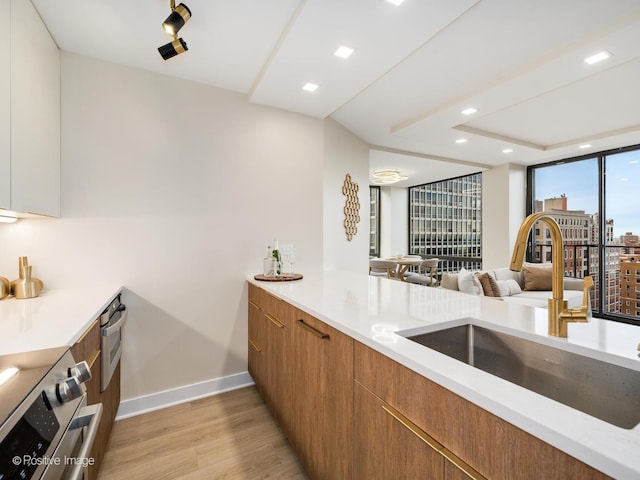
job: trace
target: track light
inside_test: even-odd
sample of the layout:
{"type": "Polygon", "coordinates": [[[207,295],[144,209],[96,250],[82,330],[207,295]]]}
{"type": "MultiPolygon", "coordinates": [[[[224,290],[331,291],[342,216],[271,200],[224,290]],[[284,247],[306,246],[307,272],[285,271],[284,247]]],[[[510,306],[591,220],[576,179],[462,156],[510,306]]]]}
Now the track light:
{"type": "Polygon", "coordinates": [[[181,37],[171,42],[158,48],[158,50],[163,59],[166,60],[175,56],[188,50],[187,44],[181,37]]]}
{"type": "Polygon", "coordinates": [[[188,50],[187,44],[182,38],[178,38],[178,32],[186,23],[191,17],[191,11],[185,4],[181,3],[176,7],[175,4],[175,0],[170,0],[170,7],[172,12],[162,24],[163,27],[166,32],[173,37],[173,41],[158,48],[158,50],[163,59],[167,60],[188,50]]]}
{"type": "Polygon", "coordinates": [[[191,11],[185,4],[181,3],[175,8],[175,2],[172,0],[170,4],[172,12],[162,24],[163,28],[169,35],[176,36],[179,31],[191,17],[191,11]]]}

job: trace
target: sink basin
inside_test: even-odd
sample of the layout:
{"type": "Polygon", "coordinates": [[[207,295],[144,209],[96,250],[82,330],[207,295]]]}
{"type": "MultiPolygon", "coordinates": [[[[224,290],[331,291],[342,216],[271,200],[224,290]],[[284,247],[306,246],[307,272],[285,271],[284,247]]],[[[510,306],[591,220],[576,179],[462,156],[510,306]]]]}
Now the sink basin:
{"type": "Polygon", "coordinates": [[[497,331],[473,324],[464,324],[425,333],[417,334],[395,332],[413,341],[537,393],[622,428],[630,429],[640,423],[640,371],[634,370],[497,331]]]}

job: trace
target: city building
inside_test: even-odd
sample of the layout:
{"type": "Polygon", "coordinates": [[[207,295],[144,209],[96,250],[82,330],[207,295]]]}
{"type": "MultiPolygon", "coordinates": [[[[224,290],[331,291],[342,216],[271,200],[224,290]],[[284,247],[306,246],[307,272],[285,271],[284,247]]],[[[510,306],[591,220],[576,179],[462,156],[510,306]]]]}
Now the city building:
{"type": "MultiPolygon", "coordinates": [[[[594,287],[591,293],[592,304],[600,305],[599,286],[601,280],[600,271],[600,254],[597,248],[599,231],[599,218],[597,214],[588,214],[583,210],[568,210],[567,205],[567,198],[564,194],[559,197],[555,197],[535,202],[536,211],[543,211],[550,214],[557,222],[564,240],[565,275],[580,278],[590,275],[594,281],[594,287]]],[[[605,294],[603,311],[609,313],[615,313],[620,311],[621,294],[620,267],[620,248],[614,240],[613,231],[614,223],[613,219],[606,219],[605,224],[605,236],[606,234],[604,289],[605,294]]],[[[550,262],[552,257],[551,236],[547,225],[539,221],[534,230],[534,256],[535,260],[543,263],[550,262]]]]}
{"type": "Polygon", "coordinates": [[[428,257],[436,257],[441,260],[440,271],[457,271],[461,267],[477,269],[481,268],[482,230],[482,213],[481,209],[482,189],[482,174],[471,175],[409,188],[410,229],[409,248],[410,253],[428,257]]]}

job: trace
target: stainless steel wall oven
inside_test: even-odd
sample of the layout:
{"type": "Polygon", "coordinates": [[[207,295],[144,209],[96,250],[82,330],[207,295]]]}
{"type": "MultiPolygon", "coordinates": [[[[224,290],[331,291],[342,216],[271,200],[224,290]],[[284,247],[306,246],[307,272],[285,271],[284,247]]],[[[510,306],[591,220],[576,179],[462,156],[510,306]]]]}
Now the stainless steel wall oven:
{"type": "Polygon", "coordinates": [[[27,480],[34,479],[57,480],[78,480],[86,478],[87,468],[93,460],[88,456],[100,422],[102,411],[102,404],[87,406],[85,382],[92,377],[86,361],[76,364],[68,348],[62,347],[25,353],[0,356],[0,371],[7,371],[11,367],[17,368],[17,373],[0,385],[0,480],[27,480]]]}
{"type": "Polygon", "coordinates": [[[101,363],[101,391],[105,391],[108,386],[121,358],[122,348],[122,329],[127,319],[128,314],[125,304],[121,303],[121,294],[119,294],[104,311],[100,317],[101,341],[102,360],[101,363]]]}

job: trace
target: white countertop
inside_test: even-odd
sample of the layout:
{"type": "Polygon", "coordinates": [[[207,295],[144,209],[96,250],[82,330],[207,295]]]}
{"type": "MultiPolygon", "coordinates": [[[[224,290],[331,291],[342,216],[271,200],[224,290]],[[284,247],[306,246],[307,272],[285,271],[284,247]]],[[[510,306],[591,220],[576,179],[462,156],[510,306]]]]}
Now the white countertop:
{"type": "Polygon", "coordinates": [[[27,299],[17,299],[10,297],[0,300],[0,355],[56,347],[73,345],[79,337],[104,310],[122,289],[120,285],[104,285],[92,287],[51,290],[44,290],[38,297],[27,299]]]}
{"type": "Polygon", "coordinates": [[[568,339],[561,339],[547,335],[547,310],[520,305],[443,289],[427,287],[350,272],[326,272],[304,276],[303,280],[288,282],[263,282],[248,278],[255,284],[332,326],[535,436],[617,479],[640,479],[640,425],[630,430],[615,426],[518,386],[420,345],[393,332],[410,329],[471,317],[493,328],[640,371],[637,347],[640,340],[640,327],[593,318],[587,323],[570,323],[568,339]]]}

